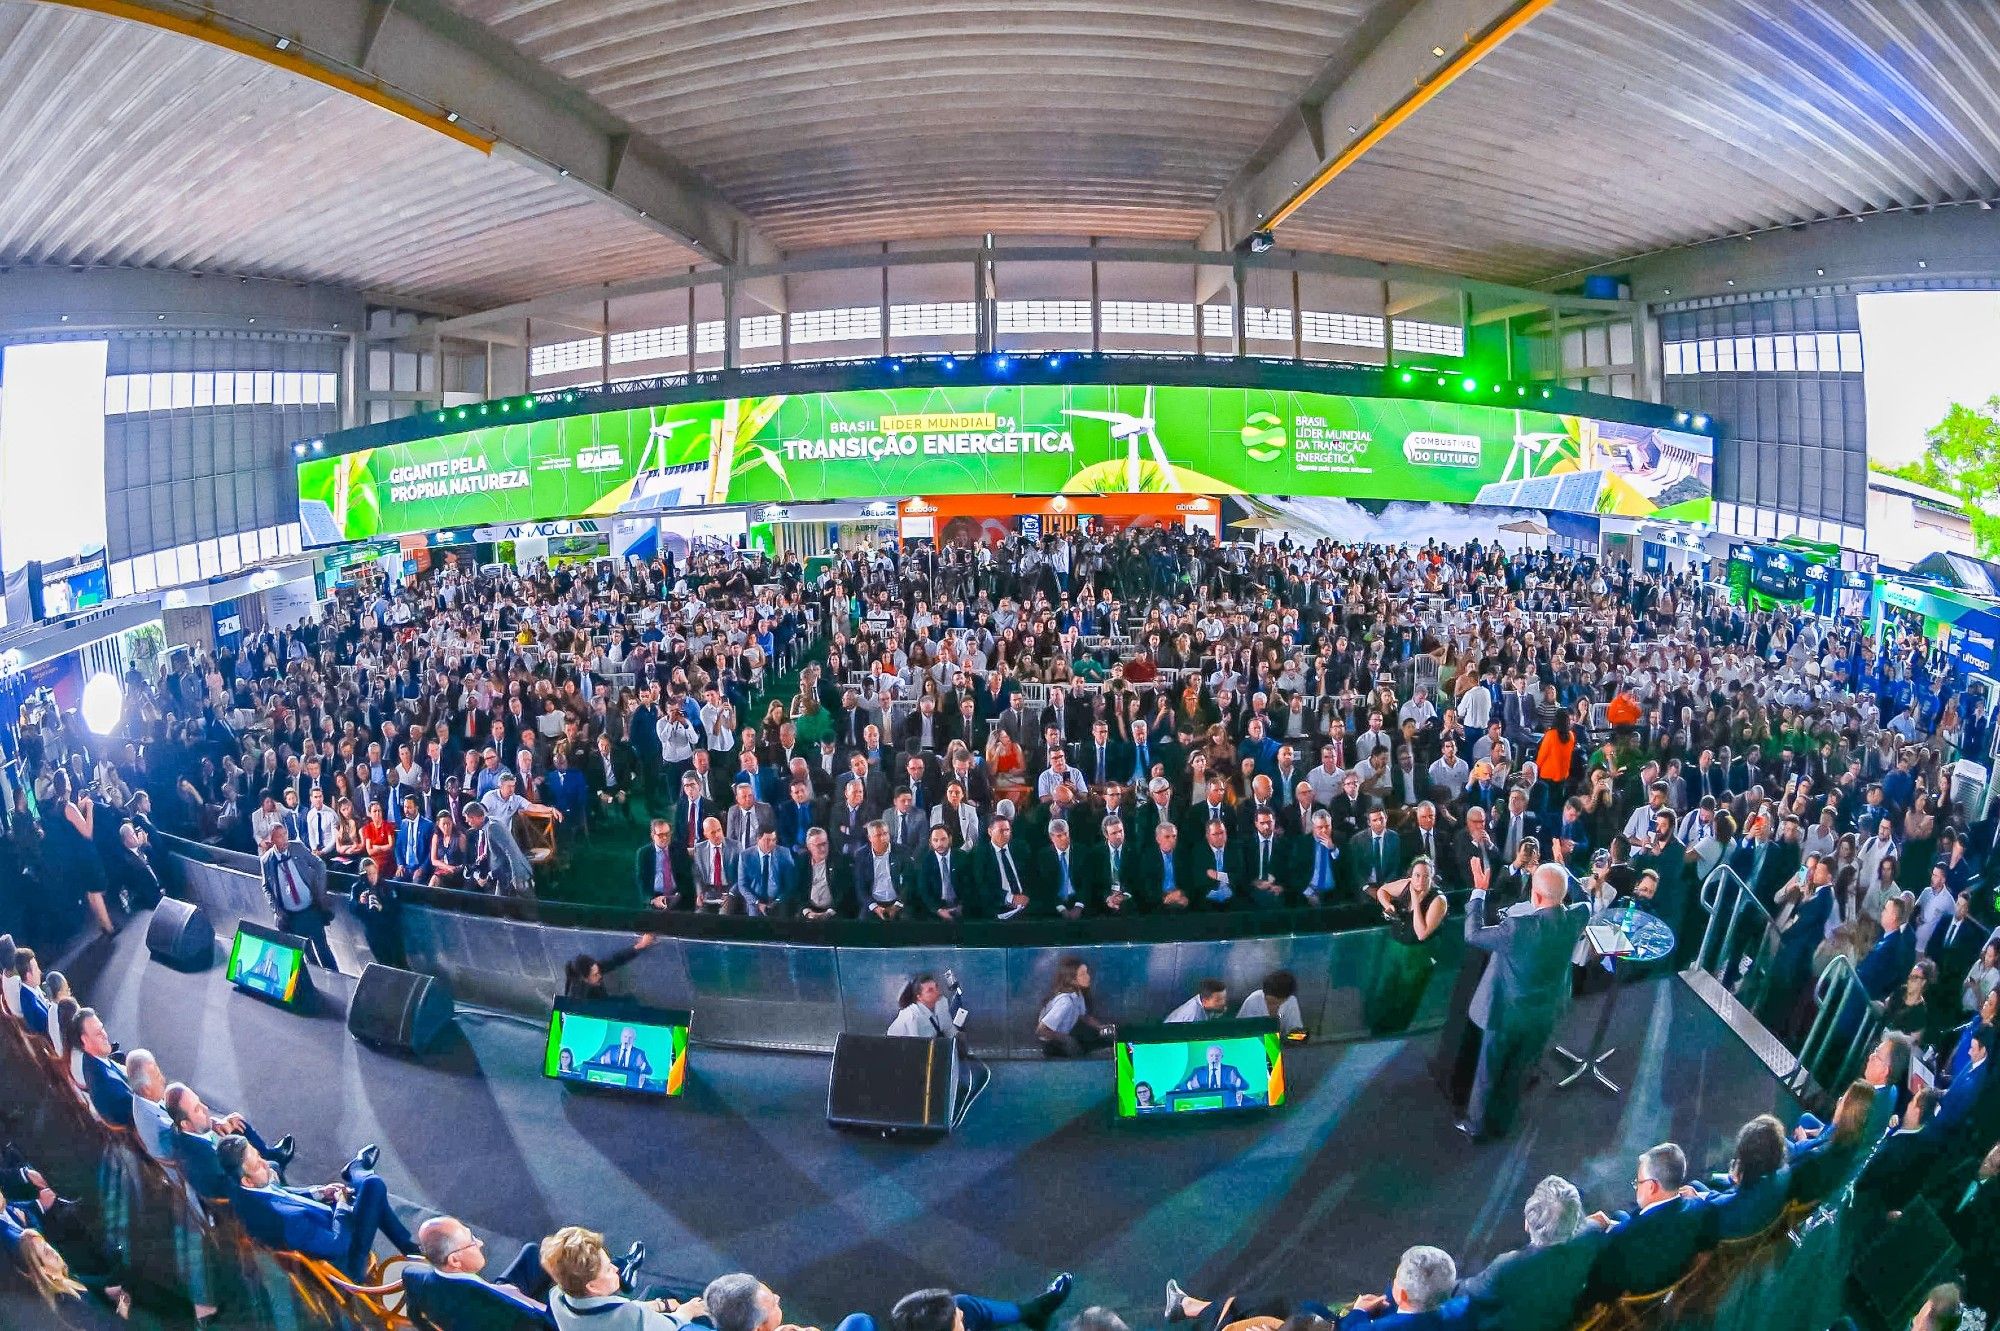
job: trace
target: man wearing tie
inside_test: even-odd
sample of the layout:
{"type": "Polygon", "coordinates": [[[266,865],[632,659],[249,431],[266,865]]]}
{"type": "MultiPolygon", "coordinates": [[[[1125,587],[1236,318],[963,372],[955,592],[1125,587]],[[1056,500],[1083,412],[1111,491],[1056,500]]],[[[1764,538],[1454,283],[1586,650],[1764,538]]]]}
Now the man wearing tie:
{"type": "Polygon", "coordinates": [[[973,871],[982,900],[990,907],[995,918],[1010,919],[1024,912],[1030,904],[1025,882],[1011,845],[1012,819],[1000,814],[992,819],[987,829],[987,840],[981,844],[973,859],[973,871]]]}
{"type": "Polygon", "coordinates": [[[1083,772],[1090,786],[1100,789],[1113,780],[1121,780],[1132,771],[1132,762],[1125,761],[1121,748],[1110,739],[1108,723],[1098,719],[1092,724],[1092,741],[1079,747],[1074,766],[1083,772]]]}
{"type": "Polygon", "coordinates": [[[1229,1101],[1234,1104],[1249,1084],[1238,1069],[1223,1062],[1222,1047],[1213,1045],[1208,1047],[1204,1064],[1190,1072],[1178,1088],[1184,1091],[1217,1090],[1234,1092],[1229,1101]]]}
{"type": "Polygon", "coordinates": [[[331,916],[331,906],[327,897],[325,864],[292,842],[281,823],[272,828],[270,845],[259,858],[265,892],[273,904],[280,929],[305,939],[307,958],[336,973],[339,967],[325,935],[325,923],[331,916]]]}
{"type": "Polygon", "coordinates": [[[1194,861],[1196,872],[1190,876],[1194,888],[1191,899],[1207,910],[1232,910],[1241,896],[1232,877],[1232,857],[1229,851],[1228,824],[1221,822],[1212,822],[1207,826],[1204,837],[1205,849],[1194,861]]]}
{"type": "Polygon", "coordinates": [[[618,1041],[614,1044],[606,1045],[589,1063],[597,1066],[634,1073],[641,1079],[651,1075],[650,1063],[644,1051],[636,1047],[636,1035],[633,1028],[625,1027],[621,1031],[618,1041]]]}
{"type": "Polygon", "coordinates": [[[1054,818],[1047,827],[1048,843],[1035,857],[1030,893],[1034,915],[1054,915],[1067,920],[1079,919],[1093,899],[1085,874],[1086,866],[1076,852],[1068,819],[1054,818]]]}
{"type": "Polygon", "coordinates": [[[1101,844],[1092,850],[1093,878],[1100,888],[1099,903],[1107,913],[1116,914],[1123,913],[1133,900],[1133,891],[1128,873],[1131,866],[1131,852],[1126,842],[1126,823],[1122,816],[1112,815],[1106,817],[1100,826],[1101,844]]]}
{"type": "Polygon", "coordinates": [[[1427,859],[1435,870],[1440,866],[1438,833],[1436,827],[1437,810],[1433,802],[1426,800],[1417,806],[1412,837],[1413,844],[1411,850],[1413,856],[1420,855],[1427,859]]]}
{"type": "Polygon", "coordinates": [[[431,876],[430,845],[435,824],[422,814],[419,798],[413,794],[403,798],[404,816],[397,825],[393,840],[392,852],[398,880],[420,884],[427,882],[431,876]]]}
{"type": "Polygon", "coordinates": [[[775,820],[769,805],[758,799],[750,783],[740,781],[734,785],[734,802],[727,812],[725,823],[726,837],[739,859],[750,852],[764,829],[775,828],[775,820]]]}
{"type": "Polygon", "coordinates": [[[941,825],[930,828],[928,849],[917,860],[917,901],[922,910],[940,919],[954,921],[964,918],[969,904],[965,894],[972,889],[973,881],[967,870],[967,855],[953,847],[948,830],[941,825]]]}
{"type": "Polygon", "coordinates": [[[740,857],[736,844],[725,837],[722,820],[710,815],[702,824],[702,839],[695,849],[691,861],[691,875],[695,885],[697,911],[718,911],[725,910],[734,890],[740,857]]]}
{"type": "Polygon", "coordinates": [[[672,824],[666,819],[656,818],[651,821],[648,842],[638,849],[635,867],[637,900],[652,909],[666,910],[685,905],[676,875],[672,824]]]}
{"type": "Polygon", "coordinates": [[[304,815],[304,840],[307,850],[323,860],[334,852],[339,819],[334,810],[326,805],[323,788],[315,784],[308,797],[309,803],[304,815]]]}
{"type": "Polygon", "coordinates": [[[1304,864],[1294,870],[1294,880],[1302,884],[1300,892],[1305,905],[1315,907],[1330,904],[1338,881],[1340,849],[1336,840],[1333,815],[1324,809],[1314,813],[1311,836],[1298,843],[1293,855],[1304,864]]]}
{"type": "Polygon", "coordinates": [[[754,846],[739,859],[739,872],[730,908],[756,918],[771,914],[784,914],[784,893],[792,876],[791,853],[779,846],[776,828],[767,826],[760,833],[754,846]]]}
{"type": "Polygon", "coordinates": [[[867,825],[874,819],[874,810],[866,801],[866,787],[859,780],[851,780],[843,785],[839,811],[832,820],[832,829],[839,854],[851,855],[867,842],[867,825]]]}
{"type": "Polygon", "coordinates": [[[1261,909],[1277,908],[1291,904],[1289,856],[1285,852],[1272,815],[1267,811],[1257,817],[1252,837],[1236,842],[1237,860],[1232,881],[1241,885],[1244,904],[1261,909]]]}
{"type": "Polygon", "coordinates": [[[1376,807],[1368,815],[1368,826],[1351,840],[1344,856],[1349,866],[1349,888],[1358,894],[1369,895],[1376,888],[1401,876],[1403,861],[1399,836],[1388,829],[1385,810],[1376,807]]]}

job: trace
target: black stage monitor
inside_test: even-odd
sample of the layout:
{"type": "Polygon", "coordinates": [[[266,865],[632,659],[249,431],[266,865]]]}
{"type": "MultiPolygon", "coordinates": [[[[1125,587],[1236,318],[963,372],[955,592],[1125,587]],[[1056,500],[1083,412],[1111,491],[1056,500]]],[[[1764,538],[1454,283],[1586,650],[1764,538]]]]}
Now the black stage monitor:
{"type": "Polygon", "coordinates": [[[451,1025],[456,1014],[452,996],[444,981],[432,976],[372,962],[363,971],[350,1002],[347,1025],[351,1036],[367,1044],[407,1054],[422,1054],[428,1051],[451,1025]]]}
{"type": "Polygon", "coordinates": [[[153,957],[172,968],[190,972],[206,970],[213,962],[215,942],[214,926],[201,907],[191,902],[169,897],[161,900],[155,908],[146,932],[146,947],[153,957]]]}

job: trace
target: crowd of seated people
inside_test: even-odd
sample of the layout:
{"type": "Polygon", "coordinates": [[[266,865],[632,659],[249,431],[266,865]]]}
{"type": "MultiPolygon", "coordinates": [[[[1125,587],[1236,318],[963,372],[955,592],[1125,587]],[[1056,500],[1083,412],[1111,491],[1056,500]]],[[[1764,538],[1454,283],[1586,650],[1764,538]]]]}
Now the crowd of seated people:
{"type": "MultiPolygon", "coordinates": [[[[1429,1245],[1406,1250],[1386,1291],[1359,1295],[1338,1314],[1327,1305],[1261,1292],[1237,1292],[1220,1302],[1192,1296],[1173,1280],[1168,1281],[1164,1320],[1219,1325],[1234,1316],[1317,1314],[1345,1331],[1568,1331],[1600,1305],[1661,1294],[1685,1280],[1711,1253],[1774,1238],[1787,1220],[1843,1195],[1851,1184],[1862,1200],[1891,1186],[1890,1206],[1906,1206],[1920,1186],[1943,1194],[1941,1204],[1966,1280],[1950,1297],[1990,1310],[1997,1299],[1994,1218],[2000,1214],[2000,1132],[1989,1097],[1984,1124],[1939,1122],[1932,1088],[1911,1092],[1908,1038],[1891,1034],[1871,1053],[1864,1074],[1840,1094],[1829,1123],[1803,1114],[1790,1133],[1774,1115],[1758,1115],[1739,1130],[1727,1169],[1705,1179],[1696,1177],[1681,1146],[1664,1142],[1640,1153],[1634,1173],[1631,1204],[1587,1213],[1577,1186],[1557,1175],[1544,1178],[1523,1207],[1526,1245],[1503,1252],[1475,1274],[1462,1274],[1450,1254],[1429,1245]],[[1913,1183],[1928,1165],[1934,1173],[1913,1183]]],[[[1888,1222],[1877,1203],[1859,1209],[1872,1234],[1888,1222]]]]}
{"type": "MultiPolygon", "coordinates": [[[[1447,893],[1513,871],[1526,854],[1585,873],[1600,850],[1676,924],[1688,923],[1700,876],[1727,863],[1782,923],[1787,941],[1761,1010],[1783,1025],[1827,948],[1854,948],[1875,979],[1912,944],[1937,967],[1920,996],[1925,1031],[1941,1039],[2000,982],[2000,957],[1966,893],[1991,878],[1999,817],[1953,805],[1943,763],[1986,742],[1987,707],[1925,642],[1804,614],[1743,611],[1696,577],[1485,546],[1393,548],[1277,542],[1250,554],[1183,531],[1150,531],[1009,541],[986,562],[964,551],[850,549],[809,580],[800,561],[744,553],[484,575],[460,566],[335,594],[317,620],[129,676],[121,745],[102,771],[169,829],[269,856],[278,828],[296,853],[368,877],[369,912],[391,911],[398,882],[513,894],[537,890],[526,823],[552,824],[559,840],[653,818],[633,867],[632,908],[873,919],[1026,919],[1361,903],[1423,856],[1447,893]],[[1909,939],[1871,959],[1903,893],[1909,939]]],[[[57,714],[26,755],[47,784],[40,855],[77,850],[64,790],[81,758],[57,714]]],[[[266,872],[275,910],[295,918],[334,909],[325,891],[266,872]]]]}

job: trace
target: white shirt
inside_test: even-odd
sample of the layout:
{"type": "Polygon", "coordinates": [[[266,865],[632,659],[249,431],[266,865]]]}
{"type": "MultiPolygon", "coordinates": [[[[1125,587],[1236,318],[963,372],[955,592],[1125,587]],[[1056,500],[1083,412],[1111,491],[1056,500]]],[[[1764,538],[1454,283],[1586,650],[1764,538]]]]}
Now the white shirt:
{"type": "Polygon", "coordinates": [[[953,1034],[955,1029],[949,1019],[936,1008],[927,1008],[918,1003],[911,1003],[900,1011],[887,1030],[887,1036],[926,1039],[953,1034]]]}
{"type": "MultiPolygon", "coordinates": [[[[1303,1031],[1302,1013],[1296,994],[1284,999],[1275,1015],[1282,1032],[1303,1031]]],[[[1272,1016],[1266,995],[1261,988],[1246,997],[1236,1015],[1240,1018],[1262,1018],[1272,1016]]]]}
{"type": "Polygon", "coordinates": [[[1196,1023],[1207,1020],[1210,1014],[1201,1005],[1200,995],[1196,994],[1177,1007],[1164,1019],[1167,1024],[1196,1023]]]}
{"type": "Polygon", "coordinates": [[[1072,1031],[1078,1020],[1085,1013],[1085,1004],[1081,995],[1073,991],[1066,991],[1054,995],[1043,1008],[1038,1018],[1038,1025],[1054,1032],[1065,1033],[1072,1031]]]}

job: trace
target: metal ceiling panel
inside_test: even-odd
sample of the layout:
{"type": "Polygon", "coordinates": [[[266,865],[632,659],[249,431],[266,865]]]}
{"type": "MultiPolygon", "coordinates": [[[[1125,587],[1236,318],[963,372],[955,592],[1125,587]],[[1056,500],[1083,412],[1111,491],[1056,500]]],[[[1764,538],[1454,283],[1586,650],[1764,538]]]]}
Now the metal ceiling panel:
{"type": "Polygon", "coordinates": [[[653,272],[692,261],[688,251],[623,216],[521,166],[482,154],[340,92],[193,40],[55,5],[0,2],[0,263],[161,267],[327,282],[479,308],[589,281],[653,272]]]}
{"type": "Polygon", "coordinates": [[[1281,233],[1284,244],[1426,263],[1498,280],[1534,279],[1636,253],[1817,217],[2000,195],[2000,5],[1984,0],[1561,0],[1315,198],[1281,233]]]}
{"type": "Polygon", "coordinates": [[[856,241],[1028,232],[1186,240],[1199,234],[1217,195],[1374,4],[1374,0],[1046,0],[997,6],[981,0],[529,0],[450,0],[669,150],[748,212],[785,249],[810,249],[856,241]]]}

